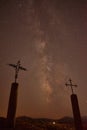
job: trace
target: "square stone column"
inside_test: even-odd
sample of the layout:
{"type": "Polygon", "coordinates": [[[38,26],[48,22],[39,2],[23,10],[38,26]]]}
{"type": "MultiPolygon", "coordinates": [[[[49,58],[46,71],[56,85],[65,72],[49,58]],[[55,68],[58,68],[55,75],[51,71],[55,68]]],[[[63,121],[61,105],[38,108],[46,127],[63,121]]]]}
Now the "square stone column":
{"type": "Polygon", "coordinates": [[[8,107],[7,116],[7,127],[10,128],[14,128],[15,126],[15,121],[16,117],[15,119],[16,115],[17,102],[18,90],[18,83],[12,83],[11,88],[10,94],[8,107]]]}
{"type": "Polygon", "coordinates": [[[71,100],[73,113],[74,118],[75,128],[77,130],[83,130],[81,117],[80,112],[78,101],[77,96],[76,94],[72,94],[71,96],[71,100]]]}

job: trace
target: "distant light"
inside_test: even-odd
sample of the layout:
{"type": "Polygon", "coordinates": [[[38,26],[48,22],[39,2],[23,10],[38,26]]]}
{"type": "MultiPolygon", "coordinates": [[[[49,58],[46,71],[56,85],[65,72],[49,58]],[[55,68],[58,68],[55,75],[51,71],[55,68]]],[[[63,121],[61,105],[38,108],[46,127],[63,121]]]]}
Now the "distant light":
{"type": "Polygon", "coordinates": [[[55,123],[57,122],[53,121],[53,125],[57,124],[55,123]]]}

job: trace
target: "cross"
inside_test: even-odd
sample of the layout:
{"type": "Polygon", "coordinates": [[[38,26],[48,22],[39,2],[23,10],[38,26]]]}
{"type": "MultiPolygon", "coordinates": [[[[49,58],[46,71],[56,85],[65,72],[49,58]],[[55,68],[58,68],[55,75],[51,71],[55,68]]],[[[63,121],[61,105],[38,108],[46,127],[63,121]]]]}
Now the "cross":
{"type": "Polygon", "coordinates": [[[70,78],[69,81],[70,83],[69,84],[67,83],[64,85],[72,87],[71,88],[72,94],[74,94],[73,90],[73,86],[76,87],[77,87],[77,85],[73,85],[72,82],[72,80],[70,78]]]}
{"type": "Polygon", "coordinates": [[[18,76],[18,74],[19,70],[23,70],[26,71],[27,69],[21,66],[21,65],[19,60],[16,65],[14,64],[7,64],[10,66],[14,68],[15,68],[15,83],[16,83],[18,76]]]}

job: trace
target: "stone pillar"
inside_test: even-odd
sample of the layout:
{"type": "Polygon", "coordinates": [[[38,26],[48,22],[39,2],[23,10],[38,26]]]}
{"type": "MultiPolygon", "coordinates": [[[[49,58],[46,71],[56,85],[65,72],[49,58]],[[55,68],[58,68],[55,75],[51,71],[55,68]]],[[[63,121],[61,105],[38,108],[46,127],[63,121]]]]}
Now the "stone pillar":
{"type": "Polygon", "coordinates": [[[16,114],[17,100],[17,95],[18,87],[18,83],[12,83],[11,90],[10,94],[8,107],[7,118],[7,127],[10,128],[14,128],[15,126],[15,118],[16,114]]]}
{"type": "Polygon", "coordinates": [[[71,100],[73,113],[74,118],[75,128],[77,130],[83,130],[81,118],[79,106],[77,96],[76,94],[72,94],[71,96],[71,100]]]}

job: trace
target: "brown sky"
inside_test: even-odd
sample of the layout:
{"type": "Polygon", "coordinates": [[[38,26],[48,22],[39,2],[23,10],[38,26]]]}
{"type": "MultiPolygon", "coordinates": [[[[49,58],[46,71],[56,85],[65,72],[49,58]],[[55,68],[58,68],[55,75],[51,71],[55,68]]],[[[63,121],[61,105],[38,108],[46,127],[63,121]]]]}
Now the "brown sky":
{"type": "Polygon", "coordinates": [[[6,116],[9,96],[11,83],[14,81],[14,70],[6,65],[9,63],[15,63],[19,60],[21,60],[21,64],[29,70],[25,73],[26,72],[20,72],[18,82],[19,82],[18,97],[17,116],[21,115],[25,115],[33,117],[39,117],[58,118],[64,116],[72,116],[72,111],[70,99],[71,90],[64,85],[67,80],[71,77],[74,83],[78,85],[78,88],[75,89],[75,93],[77,93],[79,101],[81,114],[83,115],[87,115],[87,75],[86,71],[87,65],[87,35],[86,37],[87,31],[87,4],[86,0],[42,0],[1,0],[0,3],[0,85],[0,116],[6,116]]]}

